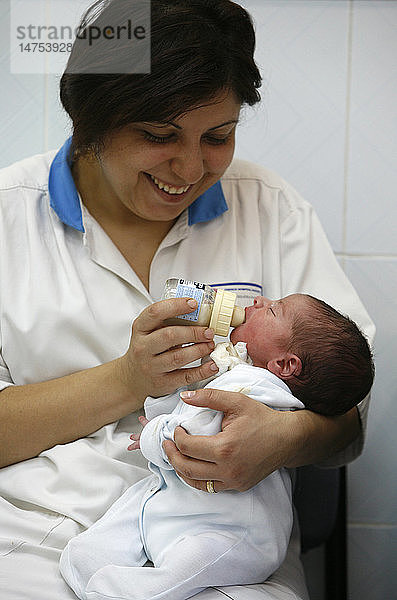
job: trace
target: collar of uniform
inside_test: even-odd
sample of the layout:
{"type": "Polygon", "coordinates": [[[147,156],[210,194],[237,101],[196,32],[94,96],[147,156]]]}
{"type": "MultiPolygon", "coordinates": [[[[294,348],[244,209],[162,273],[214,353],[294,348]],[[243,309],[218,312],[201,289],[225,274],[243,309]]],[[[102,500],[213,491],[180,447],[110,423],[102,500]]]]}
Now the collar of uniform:
{"type": "MultiPolygon", "coordinates": [[[[63,223],[84,233],[81,202],[71,172],[71,162],[70,149],[73,138],[69,138],[57,153],[51,165],[49,175],[49,183],[50,205],[63,223]]],[[[211,220],[219,216],[228,209],[227,205],[220,182],[218,181],[192,203],[188,208],[188,224],[191,225],[211,220]]]]}

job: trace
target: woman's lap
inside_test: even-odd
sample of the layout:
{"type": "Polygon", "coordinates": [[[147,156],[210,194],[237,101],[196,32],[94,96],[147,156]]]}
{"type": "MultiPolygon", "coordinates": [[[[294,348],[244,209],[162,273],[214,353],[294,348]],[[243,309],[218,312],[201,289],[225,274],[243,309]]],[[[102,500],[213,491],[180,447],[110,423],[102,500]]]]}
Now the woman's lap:
{"type": "MultiPolygon", "coordinates": [[[[9,600],[73,600],[77,598],[60,576],[58,565],[61,553],[59,546],[55,548],[47,545],[45,540],[40,544],[24,542],[0,556],[0,585],[5,598],[9,600]]],[[[228,598],[234,600],[308,600],[304,577],[303,569],[299,556],[299,535],[296,527],[290,543],[286,559],[280,568],[265,583],[246,586],[230,586],[217,589],[211,588],[196,595],[197,600],[224,600],[228,598]]]]}

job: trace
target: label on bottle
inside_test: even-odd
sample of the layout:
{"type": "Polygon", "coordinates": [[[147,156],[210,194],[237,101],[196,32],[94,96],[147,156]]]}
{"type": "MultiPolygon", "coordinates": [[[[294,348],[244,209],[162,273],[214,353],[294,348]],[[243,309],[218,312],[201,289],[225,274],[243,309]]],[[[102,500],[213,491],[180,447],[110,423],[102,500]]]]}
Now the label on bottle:
{"type": "Polygon", "coordinates": [[[194,298],[198,303],[197,309],[193,312],[182,315],[178,315],[178,318],[184,319],[197,322],[199,316],[200,310],[204,296],[205,288],[205,284],[197,282],[181,279],[179,278],[175,293],[175,298],[184,297],[194,298]]]}

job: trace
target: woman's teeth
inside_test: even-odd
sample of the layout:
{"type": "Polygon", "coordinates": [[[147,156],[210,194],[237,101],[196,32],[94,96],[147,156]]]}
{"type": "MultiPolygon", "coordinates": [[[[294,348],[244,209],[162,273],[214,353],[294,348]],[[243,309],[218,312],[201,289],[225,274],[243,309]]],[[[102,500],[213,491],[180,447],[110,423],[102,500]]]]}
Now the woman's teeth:
{"type": "Polygon", "coordinates": [[[190,185],[188,185],[184,187],[176,187],[170,186],[162,182],[155,177],[151,175],[150,174],[151,179],[160,190],[163,190],[170,194],[181,194],[187,191],[190,187],[190,185]]]}

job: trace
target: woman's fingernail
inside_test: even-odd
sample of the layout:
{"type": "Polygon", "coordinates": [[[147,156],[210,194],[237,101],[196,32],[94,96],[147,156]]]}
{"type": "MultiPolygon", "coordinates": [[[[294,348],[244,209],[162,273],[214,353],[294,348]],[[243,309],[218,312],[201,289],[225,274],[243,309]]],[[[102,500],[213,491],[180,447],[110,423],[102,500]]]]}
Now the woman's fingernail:
{"type": "Polygon", "coordinates": [[[195,391],[182,391],[180,394],[181,397],[184,398],[189,398],[193,397],[196,393],[195,391]]]}
{"type": "Polygon", "coordinates": [[[215,362],[212,362],[210,365],[210,369],[215,372],[217,372],[219,370],[215,362]]]}
{"type": "Polygon", "coordinates": [[[207,328],[204,332],[204,336],[207,338],[212,340],[212,339],[214,336],[214,330],[209,328],[207,328]]]}
{"type": "Polygon", "coordinates": [[[189,299],[187,302],[188,306],[192,308],[196,308],[197,306],[197,301],[194,299],[189,299]]]}

